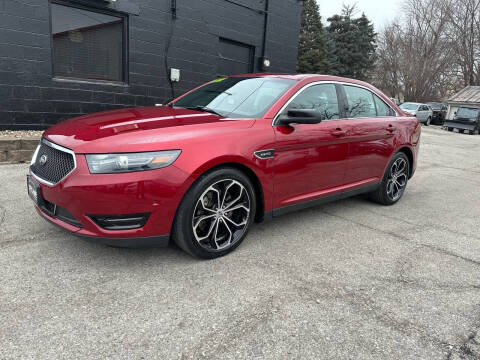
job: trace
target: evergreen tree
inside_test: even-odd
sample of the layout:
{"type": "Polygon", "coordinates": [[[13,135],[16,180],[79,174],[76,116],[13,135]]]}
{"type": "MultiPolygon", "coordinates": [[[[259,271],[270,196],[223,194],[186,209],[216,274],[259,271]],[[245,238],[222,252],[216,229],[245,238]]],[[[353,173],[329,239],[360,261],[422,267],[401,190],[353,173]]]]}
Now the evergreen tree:
{"type": "Polygon", "coordinates": [[[302,73],[327,73],[329,70],[329,66],[325,38],[325,34],[322,23],[318,5],[315,0],[305,0],[304,3],[299,41],[299,51],[297,65],[297,72],[302,73]]]}
{"type": "Polygon", "coordinates": [[[363,13],[361,17],[354,18],[356,10],[354,6],[344,6],[342,15],[336,15],[328,19],[330,24],[327,28],[328,57],[331,65],[331,73],[335,75],[353,78],[363,80],[368,80],[375,65],[376,35],[373,25],[370,21],[363,13]]]}
{"type": "Polygon", "coordinates": [[[373,24],[366,16],[364,13],[360,18],[356,19],[355,21],[358,27],[359,35],[359,41],[358,45],[360,50],[359,53],[359,62],[362,66],[358,68],[358,79],[371,79],[371,74],[375,67],[376,59],[376,35],[373,24]]]}

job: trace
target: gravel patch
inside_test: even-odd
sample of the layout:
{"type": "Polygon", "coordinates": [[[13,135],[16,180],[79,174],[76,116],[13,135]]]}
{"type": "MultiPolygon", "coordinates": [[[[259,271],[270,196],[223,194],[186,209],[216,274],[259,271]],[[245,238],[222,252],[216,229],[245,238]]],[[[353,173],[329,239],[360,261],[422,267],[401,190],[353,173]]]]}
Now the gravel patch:
{"type": "Polygon", "coordinates": [[[4,131],[0,131],[0,139],[14,139],[35,138],[39,138],[43,135],[43,131],[28,130],[16,131],[10,130],[6,130],[4,131]]]}

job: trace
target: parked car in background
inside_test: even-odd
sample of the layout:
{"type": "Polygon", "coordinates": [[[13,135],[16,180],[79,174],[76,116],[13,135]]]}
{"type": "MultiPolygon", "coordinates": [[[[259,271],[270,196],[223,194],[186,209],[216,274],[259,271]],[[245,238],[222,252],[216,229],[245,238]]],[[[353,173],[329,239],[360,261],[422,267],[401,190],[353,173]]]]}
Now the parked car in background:
{"type": "Polygon", "coordinates": [[[442,125],[446,118],[448,107],[448,105],[442,103],[434,102],[430,102],[426,104],[433,110],[432,120],[432,124],[441,125],[442,125]]]}
{"type": "Polygon", "coordinates": [[[431,107],[426,104],[407,102],[400,105],[400,108],[407,113],[417,117],[418,121],[427,125],[427,126],[431,124],[433,117],[433,111],[431,107]]]}
{"type": "Polygon", "coordinates": [[[306,207],[367,192],[373,200],[384,205],[392,205],[401,199],[415,171],[421,131],[417,119],[404,113],[376,88],[364,82],[330,76],[253,74],[216,79],[170,102],[167,106],[123,109],[87,115],[62,122],[46,131],[32,160],[28,178],[28,191],[39,214],[56,225],[97,242],[120,247],[165,246],[171,238],[186,252],[202,258],[213,258],[225,255],[239,246],[254,222],[274,217],[306,207]]]}
{"type": "Polygon", "coordinates": [[[480,132],[480,108],[474,108],[460,107],[456,113],[453,120],[447,120],[444,122],[444,126],[447,127],[448,131],[452,131],[456,128],[462,134],[465,130],[472,134],[476,131],[480,132]]]}

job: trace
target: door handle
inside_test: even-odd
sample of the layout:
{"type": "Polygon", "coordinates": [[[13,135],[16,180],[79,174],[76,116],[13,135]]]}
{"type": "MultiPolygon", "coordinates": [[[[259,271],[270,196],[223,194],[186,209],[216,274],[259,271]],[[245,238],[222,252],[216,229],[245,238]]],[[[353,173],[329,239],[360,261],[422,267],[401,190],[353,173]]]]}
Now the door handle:
{"type": "Polygon", "coordinates": [[[348,135],[348,131],[345,131],[338,128],[339,129],[334,130],[331,134],[334,136],[338,137],[342,137],[348,135]]]}
{"type": "Polygon", "coordinates": [[[391,133],[395,131],[396,129],[397,128],[391,125],[389,125],[387,129],[387,131],[389,131],[391,133]]]}

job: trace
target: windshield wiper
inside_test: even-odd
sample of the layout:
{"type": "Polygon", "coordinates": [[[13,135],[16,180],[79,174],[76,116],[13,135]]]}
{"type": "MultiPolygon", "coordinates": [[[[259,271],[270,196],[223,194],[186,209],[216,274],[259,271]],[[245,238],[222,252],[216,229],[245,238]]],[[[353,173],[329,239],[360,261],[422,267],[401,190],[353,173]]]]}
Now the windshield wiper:
{"type": "Polygon", "coordinates": [[[215,110],[210,108],[206,106],[188,106],[190,107],[185,107],[186,109],[195,110],[203,111],[207,112],[220,116],[225,116],[215,110]]]}

